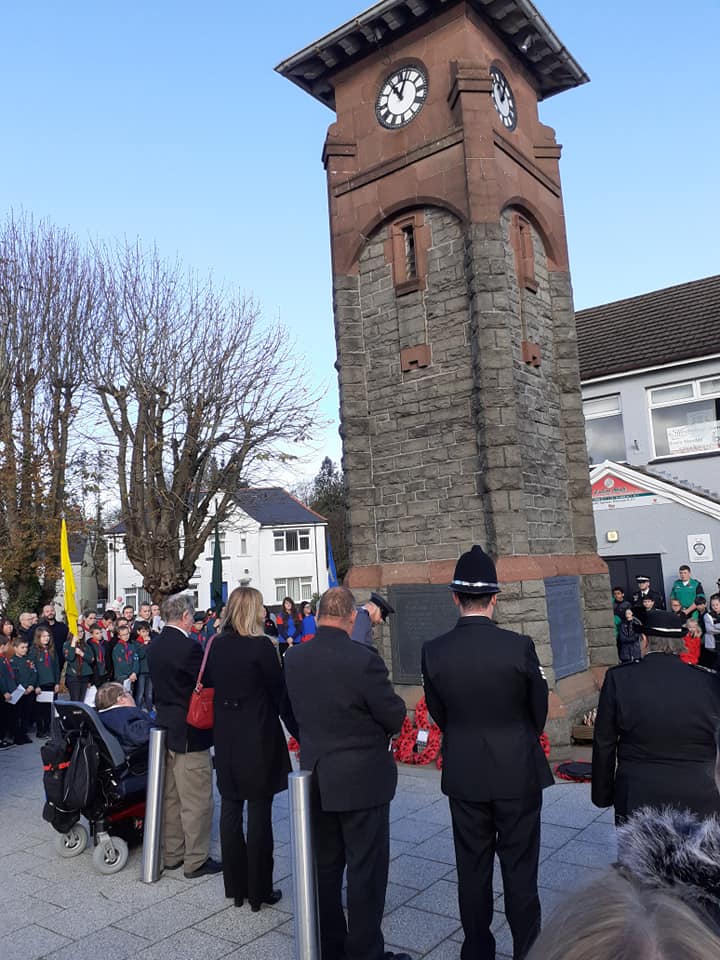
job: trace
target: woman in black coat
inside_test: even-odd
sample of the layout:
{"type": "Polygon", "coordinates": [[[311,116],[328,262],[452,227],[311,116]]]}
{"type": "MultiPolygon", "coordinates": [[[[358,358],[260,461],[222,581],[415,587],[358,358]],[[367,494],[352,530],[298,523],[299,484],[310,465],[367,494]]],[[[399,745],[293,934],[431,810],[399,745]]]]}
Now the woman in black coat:
{"type": "Polygon", "coordinates": [[[253,912],[258,911],[262,903],[274,904],[281,899],[281,891],[272,889],[273,856],[272,813],[273,796],[287,788],[287,776],[291,769],[286,740],[279,719],[281,714],[291,733],[297,732],[286,694],[282,670],[273,643],[264,634],[264,612],[262,595],[254,588],[238,587],[230,594],[222,632],[213,638],[207,665],[207,684],[214,687],[214,729],[215,759],[218,787],[222,799],[220,828],[225,894],[241,907],[247,897],[253,912]],[[243,805],[247,804],[247,841],[243,833],[243,805]]]}

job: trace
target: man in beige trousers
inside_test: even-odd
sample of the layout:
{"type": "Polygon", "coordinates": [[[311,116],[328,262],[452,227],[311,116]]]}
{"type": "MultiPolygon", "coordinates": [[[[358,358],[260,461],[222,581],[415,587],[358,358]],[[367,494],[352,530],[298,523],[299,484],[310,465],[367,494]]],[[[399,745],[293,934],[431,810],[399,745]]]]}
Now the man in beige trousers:
{"type": "Polygon", "coordinates": [[[192,879],[221,871],[221,865],[208,856],[214,806],[211,759],[209,749],[212,743],[212,731],[201,731],[188,725],[186,719],[190,698],[202,663],[203,649],[190,631],[194,620],[194,605],[189,595],[182,593],[171,596],[162,604],[163,630],[149,645],[147,656],[153,688],[158,725],[167,729],[167,755],[163,820],[163,850],[165,869],[176,869],[183,864],[186,879],[192,879]]]}

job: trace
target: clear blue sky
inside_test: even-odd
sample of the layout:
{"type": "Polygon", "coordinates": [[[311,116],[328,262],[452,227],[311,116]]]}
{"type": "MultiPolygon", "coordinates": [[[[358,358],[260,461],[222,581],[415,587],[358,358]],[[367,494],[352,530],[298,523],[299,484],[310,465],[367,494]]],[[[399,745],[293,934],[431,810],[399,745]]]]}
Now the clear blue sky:
{"type": "MultiPolygon", "coordinates": [[[[167,254],[240,287],[260,300],[267,317],[279,316],[308,359],[307,381],[328,386],[324,417],[335,419],[337,408],[325,179],[319,156],[332,112],[272,71],[277,63],[363,10],[363,0],[275,0],[271,4],[236,0],[122,2],[28,0],[4,5],[1,73],[3,90],[2,211],[22,207],[90,238],[141,237],[167,254]]],[[[717,71],[720,18],[719,0],[698,0],[692,5],[659,0],[538,0],[539,9],[593,81],[541,104],[541,118],[554,127],[564,148],[562,170],[576,306],[580,308],[720,272],[719,86],[717,71]]],[[[316,449],[304,470],[314,475],[323,453],[339,458],[336,424],[316,435],[316,449]]]]}

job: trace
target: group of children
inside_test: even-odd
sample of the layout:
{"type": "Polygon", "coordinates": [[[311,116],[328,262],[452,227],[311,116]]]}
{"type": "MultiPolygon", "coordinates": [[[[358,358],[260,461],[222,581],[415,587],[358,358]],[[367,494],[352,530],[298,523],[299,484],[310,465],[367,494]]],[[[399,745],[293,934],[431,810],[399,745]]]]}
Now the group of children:
{"type": "Polygon", "coordinates": [[[26,635],[18,633],[10,620],[4,619],[0,628],[0,749],[11,745],[29,743],[28,730],[34,723],[38,738],[48,738],[50,731],[52,699],[60,690],[60,669],[50,629],[39,625],[34,632],[31,647],[26,635]]]}
{"type": "MultiPolygon", "coordinates": [[[[65,687],[71,700],[84,701],[90,688],[90,696],[105,683],[115,681],[130,693],[134,693],[137,706],[149,714],[153,710],[152,690],[147,655],[153,632],[150,620],[133,619],[132,608],[126,608],[121,616],[108,609],[99,621],[94,611],[86,611],[78,623],[78,636],[69,634],[62,646],[57,648],[50,627],[41,623],[29,629],[18,628],[7,618],[0,620],[0,749],[32,742],[29,734],[34,726],[37,738],[47,739],[50,734],[53,700],[65,687]]],[[[150,618],[151,612],[148,604],[146,613],[150,618]]]]}
{"type": "MultiPolygon", "coordinates": [[[[72,701],[94,700],[94,692],[110,681],[118,684],[133,697],[138,708],[149,715],[153,709],[153,693],[147,657],[149,645],[163,626],[159,611],[155,605],[141,604],[137,619],[132,607],[126,606],[121,613],[108,609],[99,619],[95,611],[87,611],[79,618],[77,636],[67,633],[67,639],[57,641],[48,621],[24,626],[22,614],[19,628],[8,618],[0,619],[0,748],[31,742],[30,733],[34,727],[38,739],[49,738],[54,697],[66,690],[72,701]]],[[[266,610],[265,626],[267,634],[276,639],[282,654],[290,645],[308,640],[315,634],[316,626],[311,604],[305,601],[297,609],[291,598],[285,597],[280,614],[274,617],[266,610]]],[[[221,618],[212,610],[197,614],[193,632],[203,647],[220,626],[221,618]]]]}
{"type": "MultiPolygon", "coordinates": [[[[680,577],[673,585],[669,602],[669,611],[675,615],[684,632],[684,648],[679,655],[683,662],[697,664],[716,670],[720,668],[719,652],[717,646],[720,635],[720,591],[710,597],[709,606],[700,582],[690,578],[690,568],[684,564],[680,569],[680,577]]],[[[634,593],[632,604],[626,600],[624,588],[617,586],[613,587],[613,597],[618,657],[621,662],[637,660],[641,657],[640,637],[645,616],[653,608],[664,609],[662,595],[649,588],[649,578],[637,577],[638,583],[646,591],[634,593]]]]}

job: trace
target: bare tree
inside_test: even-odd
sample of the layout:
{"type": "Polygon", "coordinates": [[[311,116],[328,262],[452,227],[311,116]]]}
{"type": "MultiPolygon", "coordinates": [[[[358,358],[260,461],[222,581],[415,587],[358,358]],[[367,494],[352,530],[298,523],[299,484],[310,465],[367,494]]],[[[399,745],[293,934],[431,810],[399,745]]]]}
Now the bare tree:
{"type": "Polygon", "coordinates": [[[77,526],[81,518],[67,498],[68,467],[73,453],[72,432],[81,400],[84,381],[82,363],[83,331],[88,329],[97,300],[94,267],[71,234],[42,221],[36,223],[28,216],[10,214],[0,226],[0,568],[3,586],[13,603],[21,608],[54,597],[59,568],[59,524],[64,511],[77,526]]]}
{"type": "Polygon", "coordinates": [[[96,366],[93,387],[114,440],[121,508],[128,557],[144,577],[144,587],[155,600],[186,587],[214,524],[224,522],[232,509],[234,491],[256,477],[258,470],[291,459],[294,445],[315,422],[317,398],[311,395],[281,326],[263,326],[255,302],[214,289],[213,283],[186,276],[179,263],[165,263],[155,250],[145,251],[138,245],[97,251],[101,262],[103,311],[94,334],[105,362],[96,366]]]}

